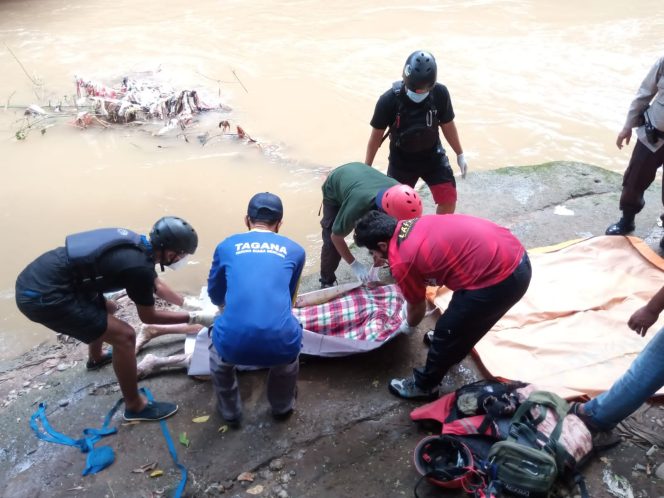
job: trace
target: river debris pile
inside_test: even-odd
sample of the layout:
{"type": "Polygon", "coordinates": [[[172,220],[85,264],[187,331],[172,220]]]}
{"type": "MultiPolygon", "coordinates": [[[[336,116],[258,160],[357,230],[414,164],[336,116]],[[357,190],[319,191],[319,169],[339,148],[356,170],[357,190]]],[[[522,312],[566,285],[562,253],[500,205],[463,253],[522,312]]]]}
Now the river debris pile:
{"type": "MultiPolygon", "coordinates": [[[[43,107],[35,104],[28,106],[15,137],[19,140],[25,140],[29,132],[37,130],[44,134],[47,129],[59,122],[63,122],[81,129],[97,126],[104,128],[119,126],[139,127],[155,136],[175,135],[189,142],[186,131],[197,123],[201,114],[211,112],[228,113],[232,109],[221,102],[211,106],[205,102],[196,90],[182,89],[175,89],[166,84],[151,79],[135,79],[127,76],[123,78],[119,84],[112,86],[81,77],[75,77],[76,95],[70,99],[66,97],[60,103],[43,107]]],[[[213,135],[208,131],[197,135],[198,141],[204,146],[215,136],[234,136],[241,140],[251,143],[257,143],[239,126],[235,126],[236,132],[231,131],[232,127],[228,119],[223,119],[218,124],[222,135],[213,135]]]]}

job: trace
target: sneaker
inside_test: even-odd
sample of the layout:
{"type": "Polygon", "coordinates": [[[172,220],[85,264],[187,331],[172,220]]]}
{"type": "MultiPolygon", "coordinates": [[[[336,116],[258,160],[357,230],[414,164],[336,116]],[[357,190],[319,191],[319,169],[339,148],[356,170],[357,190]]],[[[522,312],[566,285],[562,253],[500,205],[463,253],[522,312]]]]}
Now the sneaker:
{"type": "Polygon", "coordinates": [[[619,221],[609,226],[606,230],[605,235],[625,235],[634,231],[635,229],[635,225],[634,220],[629,221],[622,217],[619,221]]]}
{"type": "Polygon", "coordinates": [[[434,330],[433,329],[426,332],[423,337],[423,342],[426,346],[430,346],[433,341],[434,334],[434,330]]]}
{"type": "Polygon", "coordinates": [[[123,417],[125,421],[156,421],[164,419],[171,416],[176,413],[178,409],[178,405],[173,403],[165,402],[150,401],[140,412],[135,412],[125,409],[123,417]]]}
{"type": "Polygon", "coordinates": [[[433,400],[438,398],[438,389],[437,387],[427,390],[422,389],[417,386],[413,377],[398,379],[392,379],[388,386],[391,393],[397,396],[405,399],[422,400],[433,400]]]}

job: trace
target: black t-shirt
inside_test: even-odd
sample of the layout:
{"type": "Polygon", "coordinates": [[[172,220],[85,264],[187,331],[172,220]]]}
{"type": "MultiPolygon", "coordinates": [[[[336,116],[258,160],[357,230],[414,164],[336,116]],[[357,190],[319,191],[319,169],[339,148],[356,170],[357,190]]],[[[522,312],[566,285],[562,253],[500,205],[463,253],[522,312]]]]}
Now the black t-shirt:
{"type": "MultiPolygon", "coordinates": [[[[109,292],[125,289],[129,297],[138,305],[151,306],[155,303],[154,293],[155,289],[154,283],[157,276],[151,256],[137,247],[121,246],[109,250],[101,256],[98,262],[99,274],[102,278],[99,292],[109,292]]],[[[75,290],[75,273],[67,259],[64,247],[60,247],[43,254],[27,266],[17,279],[16,288],[18,297],[31,296],[42,304],[55,304],[68,298],[75,290]]]]}
{"type": "Polygon", "coordinates": [[[155,269],[155,264],[151,256],[143,250],[129,246],[122,246],[109,250],[100,257],[98,264],[99,271],[103,278],[103,285],[102,292],[107,292],[125,289],[130,299],[139,305],[150,306],[154,305],[155,280],[157,276],[155,269]]]}
{"type": "MultiPolygon", "coordinates": [[[[449,93],[446,87],[440,83],[436,83],[427,99],[420,103],[412,102],[404,93],[398,95],[391,89],[385,92],[379,99],[375,107],[374,113],[370,123],[374,129],[385,129],[394,123],[399,109],[398,98],[409,114],[416,109],[422,110],[422,120],[431,106],[426,100],[432,99],[439,123],[447,123],[452,121],[455,117],[449,93]]],[[[439,148],[442,154],[442,146],[439,138],[437,146],[428,152],[409,154],[397,148],[393,140],[390,140],[390,160],[396,159],[407,160],[425,160],[436,154],[439,148]]]]}

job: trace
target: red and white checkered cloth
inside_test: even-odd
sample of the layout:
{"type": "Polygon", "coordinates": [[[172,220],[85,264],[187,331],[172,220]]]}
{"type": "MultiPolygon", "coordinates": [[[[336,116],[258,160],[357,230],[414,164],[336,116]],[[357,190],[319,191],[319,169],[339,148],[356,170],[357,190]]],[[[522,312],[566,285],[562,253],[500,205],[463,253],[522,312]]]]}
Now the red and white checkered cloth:
{"type": "Polygon", "coordinates": [[[396,285],[386,285],[371,289],[363,287],[350,291],[342,296],[322,304],[293,309],[293,313],[301,323],[304,329],[318,334],[341,337],[349,339],[383,342],[396,332],[402,323],[401,310],[405,305],[403,296],[396,285]]]}

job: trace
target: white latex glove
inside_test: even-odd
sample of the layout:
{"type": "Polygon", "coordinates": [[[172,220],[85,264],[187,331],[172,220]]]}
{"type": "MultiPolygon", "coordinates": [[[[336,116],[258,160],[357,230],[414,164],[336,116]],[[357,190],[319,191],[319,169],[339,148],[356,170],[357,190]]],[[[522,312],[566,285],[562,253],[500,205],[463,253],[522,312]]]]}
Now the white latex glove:
{"type": "Polygon", "coordinates": [[[462,154],[457,155],[457,163],[463,179],[465,179],[467,171],[468,166],[466,161],[465,158],[464,153],[460,153],[462,154]]]}
{"type": "Polygon", "coordinates": [[[369,271],[368,274],[368,282],[380,282],[379,273],[380,268],[375,266],[372,266],[369,271]]]}
{"type": "Polygon", "coordinates": [[[353,272],[358,279],[359,280],[364,283],[367,283],[370,275],[369,268],[356,260],[350,265],[353,272]]]}
{"type": "Polygon", "coordinates": [[[211,311],[190,311],[188,324],[197,324],[202,325],[206,327],[211,327],[215,319],[219,312],[211,311]]]}
{"type": "Polygon", "coordinates": [[[407,321],[407,306],[405,302],[401,309],[400,314],[400,318],[403,320],[398,330],[398,332],[402,333],[406,335],[411,335],[417,330],[417,326],[410,326],[407,321]]]}
{"type": "Polygon", "coordinates": [[[183,303],[182,308],[188,311],[194,311],[201,310],[205,307],[202,301],[196,297],[190,296],[186,296],[183,303]]]}

